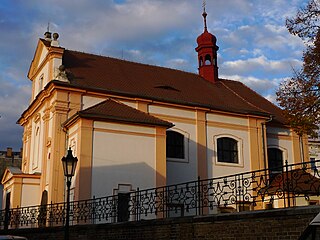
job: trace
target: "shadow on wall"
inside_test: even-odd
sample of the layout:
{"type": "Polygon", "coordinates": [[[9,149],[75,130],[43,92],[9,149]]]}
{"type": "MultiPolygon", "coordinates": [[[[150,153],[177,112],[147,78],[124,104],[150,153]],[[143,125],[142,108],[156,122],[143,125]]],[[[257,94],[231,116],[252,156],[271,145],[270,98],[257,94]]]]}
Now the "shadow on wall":
{"type": "Polygon", "coordinates": [[[189,139],[185,144],[184,149],[184,158],[178,159],[171,158],[167,160],[166,166],[167,168],[167,176],[166,181],[167,185],[175,184],[185,182],[198,180],[197,179],[199,175],[198,166],[198,151],[202,152],[202,159],[199,161],[203,162],[206,169],[204,170],[208,171],[207,158],[207,151],[212,151],[204,146],[189,139]]]}
{"type": "Polygon", "coordinates": [[[92,175],[91,196],[100,197],[107,196],[115,194],[114,190],[125,191],[134,191],[138,188],[143,189],[152,188],[156,186],[156,178],[159,177],[165,180],[165,176],[159,175],[154,168],[143,162],[136,163],[126,164],[107,166],[92,167],[92,175]],[[123,187],[123,190],[120,188],[123,187]]]}
{"type": "MultiPolygon", "coordinates": [[[[119,188],[123,187],[124,191],[134,191],[138,188],[142,190],[156,187],[156,182],[166,182],[167,185],[180,183],[197,180],[198,176],[197,149],[202,152],[202,165],[208,173],[209,177],[212,170],[211,162],[212,160],[207,158],[214,154],[212,150],[208,149],[204,146],[190,140],[188,146],[185,159],[167,160],[166,165],[166,172],[167,176],[164,176],[155,170],[156,162],[154,162],[152,166],[145,162],[140,162],[125,164],[117,164],[116,160],[106,158],[104,159],[95,159],[92,161],[100,166],[94,166],[92,168],[83,168],[79,170],[80,174],[80,177],[84,178],[88,177],[87,181],[81,181],[82,185],[78,188],[91,189],[90,197],[80,197],[88,194],[80,194],[79,200],[83,200],[94,197],[101,197],[113,195],[119,188]],[[88,186],[84,186],[85,183],[88,186]]],[[[128,154],[128,161],[130,158],[130,154],[128,154]]],[[[75,189],[77,192],[77,185],[75,189]]]]}

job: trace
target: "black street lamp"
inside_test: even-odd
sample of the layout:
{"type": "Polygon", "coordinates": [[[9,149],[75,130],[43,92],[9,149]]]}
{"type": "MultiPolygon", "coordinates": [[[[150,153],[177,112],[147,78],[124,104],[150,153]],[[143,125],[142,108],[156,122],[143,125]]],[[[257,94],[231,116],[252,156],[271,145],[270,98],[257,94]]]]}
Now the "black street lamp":
{"type": "Polygon", "coordinates": [[[69,222],[70,202],[70,192],[71,180],[75,173],[76,166],[78,161],[77,157],[73,157],[72,151],[70,147],[67,154],[67,156],[62,158],[62,162],[64,173],[65,178],[66,176],[67,184],[67,205],[66,214],[65,233],[65,240],[69,240],[69,222]]]}

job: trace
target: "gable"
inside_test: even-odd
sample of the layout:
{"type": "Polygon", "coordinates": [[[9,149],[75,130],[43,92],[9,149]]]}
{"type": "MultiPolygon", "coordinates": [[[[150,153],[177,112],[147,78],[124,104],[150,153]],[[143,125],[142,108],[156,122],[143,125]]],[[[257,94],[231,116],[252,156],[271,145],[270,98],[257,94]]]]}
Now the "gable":
{"type": "Polygon", "coordinates": [[[2,178],[1,183],[4,184],[9,181],[12,177],[13,175],[7,167],[4,173],[2,178]]]}
{"type": "Polygon", "coordinates": [[[34,77],[41,64],[42,64],[48,53],[49,52],[45,43],[44,40],[40,39],[39,39],[35,53],[29,69],[28,75],[27,75],[30,80],[34,80],[34,77]]]}

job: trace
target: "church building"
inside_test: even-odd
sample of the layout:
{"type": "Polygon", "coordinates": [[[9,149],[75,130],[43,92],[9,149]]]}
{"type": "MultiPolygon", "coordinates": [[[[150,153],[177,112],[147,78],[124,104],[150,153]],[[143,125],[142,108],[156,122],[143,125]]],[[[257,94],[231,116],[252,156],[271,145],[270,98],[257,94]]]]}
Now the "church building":
{"type": "Polygon", "coordinates": [[[17,122],[24,128],[22,168],[7,168],[2,180],[4,187],[3,197],[11,207],[35,205],[65,201],[66,187],[61,159],[70,147],[78,160],[75,176],[72,179],[72,200],[82,200],[127,192],[195,180],[199,177],[204,179],[268,168],[281,167],[286,160],[290,164],[308,161],[307,140],[300,141],[298,135],[287,125],[282,110],[240,82],[219,78],[217,53],[218,49],[216,37],[208,31],[206,19],[207,13],[203,11],[204,31],[198,36],[195,51],[197,52],[198,74],[162,67],[144,64],[65,49],[59,45],[59,34],[46,32],[44,39],[39,39],[27,77],[32,81],[31,102],[17,122]]]}

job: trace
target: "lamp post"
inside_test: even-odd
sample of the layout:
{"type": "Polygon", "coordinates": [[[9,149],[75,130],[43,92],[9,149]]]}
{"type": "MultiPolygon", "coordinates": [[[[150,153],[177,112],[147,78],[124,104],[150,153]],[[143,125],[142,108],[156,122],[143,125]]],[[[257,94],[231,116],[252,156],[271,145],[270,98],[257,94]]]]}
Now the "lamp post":
{"type": "Polygon", "coordinates": [[[66,157],[64,157],[61,159],[63,167],[64,173],[65,178],[66,176],[67,184],[67,205],[66,214],[65,233],[65,240],[69,240],[69,222],[70,202],[70,192],[71,180],[75,173],[76,166],[78,161],[77,157],[73,157],[72,151],[70,147],[69,149],[66,157]]]}

